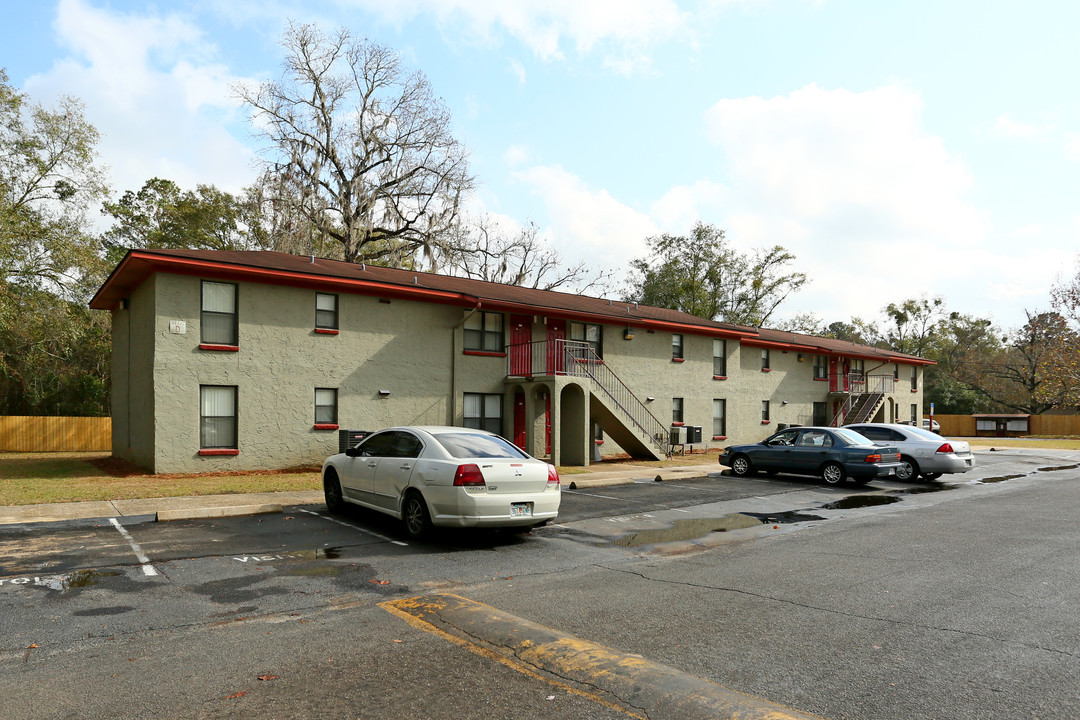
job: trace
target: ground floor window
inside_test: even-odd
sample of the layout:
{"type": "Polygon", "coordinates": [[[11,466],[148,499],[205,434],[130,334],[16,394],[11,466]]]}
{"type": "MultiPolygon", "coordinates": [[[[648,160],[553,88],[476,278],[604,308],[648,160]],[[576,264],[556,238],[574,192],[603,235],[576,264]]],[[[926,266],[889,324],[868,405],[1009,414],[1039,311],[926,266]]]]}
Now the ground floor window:
{"type": "Polygon", "coordinates": [[[770,421],[770,401],[766,400],[761,402],[761,418],[762,422],[766,422],[770,421]]]}
{"type": "Polygon", "coordinates": [[[829,421],[827,415],[827,402],[813,402],[813,415],[812,424],[816,426],[823,426],[827,425],[829,421]]]}
{"type": "Polygon", "coordinates": [[[237,386],[200,386],[200,449],[237,449],[237,386]]]}
{"type": "Polygon", "coordinates": [[[683,403],[683,398],[677,397],[672,399],[672,424],[681,424],[684,422],[683,403]]]}
{"type": "Polygon", "coordinates": [[[480,429],[502,435],[502,412],[503,396],[499,394],[464,393],[464,427],[480,429]]]}
{"type": "Polygon", "coordinates": [[[726,436],[726,399],[713,399],[713,437],[719,437],[726,436]]]}
{"type": "Polygon", "coordinates": [[[323,388],[315,388],[315,424],[338,424],[337,399],[337,389],[323,388]]]}
{"type": "Polygon", "coordinates": [[[918,421],[918,405],[914,403],[910,405],[910,419],[913,425],[918,421]]]}

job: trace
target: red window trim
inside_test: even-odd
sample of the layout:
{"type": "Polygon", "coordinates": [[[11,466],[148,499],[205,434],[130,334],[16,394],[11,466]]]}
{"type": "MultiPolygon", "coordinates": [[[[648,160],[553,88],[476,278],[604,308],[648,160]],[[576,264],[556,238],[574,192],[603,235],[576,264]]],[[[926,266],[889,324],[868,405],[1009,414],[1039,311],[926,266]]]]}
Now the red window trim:
{"type": "Polygon", "coordinates": [[[685,358],[678,358],[672,357],[672,362],[680,363],[685,362],[685,358]]]}
{"type": "Polygon", "coordinates": [[[595,440],[594,442],[597,446],[602,445],[603,445],[605,441],[603,440],[595,440]]]}
{"type": "Polygon", "coordinates": [[[765,372],[766,373],[771,372],[771,368],[761,368],[761,372],[765,372]]]}
{"type": "Polygon", "coordinates": [[[314,430],[335,430],[339,429],[339,425],[335,423],[316,423],[313,427],[314,430]]]}
{"type": "Polygon", "coordinates": [[[911,391],[913,393],[915,393],[919,391],[918,388],[912,388],[911,391]]]}
{"type": "Polygon", "coordinates": [[[771,423],[771,420],[762,420],[761,423],[763,425],[767,425],[771,423]]]}
{"type": "Polygon", "coordinates": [[[230,352],[238,352],[240,348],[236,345],[223,345],[202,343],[198,346],[200,350],[230,352]]]}
{"type": "Polygon", "coordinates": [[[338,329],[322,328],[315,328],[314,331],[317,334],[336,335],[340,334],[338,329]]]}
{"type": "Polygon", "coordinates": [[[671,425],[675,427],[685,426],[684,425],[685,423],[683,422],[672,422],[671,425]]]}
{"type": "Polygon", "coordinates": [[[239,449],[234,449],[221,448],[217,449],[200,449],[197,455],[204,456],[235,456],[239,454],[239,449]]]}
{"type": "Polygon", "coordinates": [[[713,380],[721,381],[722,380],[727,380],[729,376],[721,376],[713,375],[713,380]]]}
{"type": "Polygon", "coordinates": [[[713,437],[712,435],[712,440],[726,440],[728,436],[724,435],[714,435],[713,437]]]}
{"type": "Polygon", "coordinates": [[[492,352],[484,351],[468,350],[464,350],[462,354],[474,356],[491,357],[506,357],[506,352],[492,352]]]}
{"type": "Polygon", "coordinates": [[[826,377],[827,378],[814,377],[813,380],[815,381],[826,382],[830,379],[826,377]]]}

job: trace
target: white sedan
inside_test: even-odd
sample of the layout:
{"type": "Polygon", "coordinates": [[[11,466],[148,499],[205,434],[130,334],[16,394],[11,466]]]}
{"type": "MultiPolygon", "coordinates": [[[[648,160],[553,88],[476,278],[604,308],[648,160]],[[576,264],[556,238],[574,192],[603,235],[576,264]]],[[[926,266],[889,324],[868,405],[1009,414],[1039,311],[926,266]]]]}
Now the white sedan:
{"type": "Polygon", "coordinates": [[[323,487],[328,511],[337,512],[349,502],[399,518],[409,536],[419,539],[433,527],[506,527],[526,529],[544,524],[557,516],[561,498],[560,481],[555,466],[531,457],[500,436],[481,430],[450,426],[392,427],[368,436],[357,445],[328,458],[322,466],[323,487]]]}

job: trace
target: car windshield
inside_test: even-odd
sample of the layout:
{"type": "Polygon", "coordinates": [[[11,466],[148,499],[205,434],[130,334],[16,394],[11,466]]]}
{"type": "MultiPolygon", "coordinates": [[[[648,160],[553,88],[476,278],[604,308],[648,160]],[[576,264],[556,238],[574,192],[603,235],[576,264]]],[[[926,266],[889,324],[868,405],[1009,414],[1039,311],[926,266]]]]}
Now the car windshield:
{"type": "Polygon", "coordinates": [[[521,459],[530,457],[514,445],[499,436],[470,433],[443,433],[434,435],[437,441],[453,458],[502,458],[521,459]]]}
{"type": "Polygon", "coordinates": [[[935,442],[942,442],[942,436],[925,429],[916,427],[904,428],[909,434],[920,440],[935,442]]]}
{"type": "Polygon", "coordinates": [[[837,428],[832,431],[847,443],[854,445],[874,445],[874,442],[867,438],[863,435],[853,430],[846,428],[837,428]]]}

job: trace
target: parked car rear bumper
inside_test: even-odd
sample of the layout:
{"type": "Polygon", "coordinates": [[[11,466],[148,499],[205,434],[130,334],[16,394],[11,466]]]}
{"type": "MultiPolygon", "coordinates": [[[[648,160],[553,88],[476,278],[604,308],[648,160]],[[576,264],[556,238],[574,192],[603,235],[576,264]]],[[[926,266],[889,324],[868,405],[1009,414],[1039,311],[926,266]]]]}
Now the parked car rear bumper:
{"type": "Polygon", "coordinates": [[[919,460],[920,471],[930,473],[961,473],[969,471],[975,467],[975,459],[973,455],[958,456],[954,454],[937,454],[934,456],[919,460]]]}

